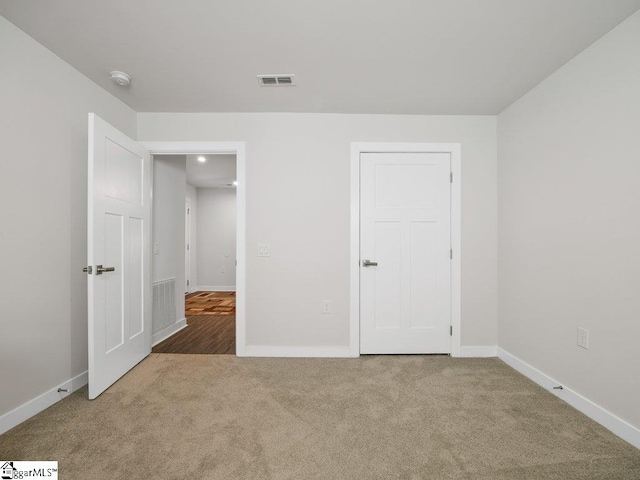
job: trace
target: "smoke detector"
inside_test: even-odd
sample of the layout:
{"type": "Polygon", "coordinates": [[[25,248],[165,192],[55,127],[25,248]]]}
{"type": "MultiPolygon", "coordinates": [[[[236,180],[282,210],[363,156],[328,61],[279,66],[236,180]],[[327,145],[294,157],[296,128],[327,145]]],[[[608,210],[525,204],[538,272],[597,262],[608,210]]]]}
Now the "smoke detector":
{"type": "Polygon", "coordinates": [[[119,71],[111,71],[110,74],[111,79],[117,84],[123,87],[126,87],[130,85],[131,81],[131,77],[127,74],[123,72],[119,71]]]}
{"type": "Polygon", "coordinates": [[[295,86],[295,75],[291,74],[281,74],[277,75],[256,75],[260,85],[264,87],[271,86],[295,86]]]}

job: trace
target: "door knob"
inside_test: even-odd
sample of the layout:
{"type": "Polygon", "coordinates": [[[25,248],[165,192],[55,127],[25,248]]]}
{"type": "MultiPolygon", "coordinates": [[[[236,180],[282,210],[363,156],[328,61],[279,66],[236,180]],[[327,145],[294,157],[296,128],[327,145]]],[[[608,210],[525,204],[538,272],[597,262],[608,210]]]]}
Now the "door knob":
{"type": "Polygon", "coordinates": [[[377,266],[378,264],[379,263],[368,260],[362,260],[362,266],[364,267],[377,266]]]}
{"type": "Polygon", "coordinates": [[[100,275],[105,272],[113,272],[115,271],[115,267],[104,267],[101,265],[97,265],[96,268],[96,275],[100,275]]]}

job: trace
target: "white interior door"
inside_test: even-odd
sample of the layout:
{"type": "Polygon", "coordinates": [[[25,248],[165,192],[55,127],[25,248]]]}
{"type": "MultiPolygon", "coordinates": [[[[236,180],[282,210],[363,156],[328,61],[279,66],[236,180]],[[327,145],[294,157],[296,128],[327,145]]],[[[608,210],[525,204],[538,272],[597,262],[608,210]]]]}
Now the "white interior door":
{"type": "Polygon", "coordinates": [[[360,157],[361,184],[360,251],[360,352],[364,354],[398,354],[451,353],[450,327],[451,323],[451,186],[450,182],[451,166],[450,153],[363,153],[360,157]]]}
{"type": "Polygon", "coordinates": [[[88,265],[92,270],[88,276],[88,308],[89,398],[93,400],[151,352],[151,284],[150,280],[151,196],[151,162],[149,152],[95,115],[89,114],[88,228],[88,265]]]}

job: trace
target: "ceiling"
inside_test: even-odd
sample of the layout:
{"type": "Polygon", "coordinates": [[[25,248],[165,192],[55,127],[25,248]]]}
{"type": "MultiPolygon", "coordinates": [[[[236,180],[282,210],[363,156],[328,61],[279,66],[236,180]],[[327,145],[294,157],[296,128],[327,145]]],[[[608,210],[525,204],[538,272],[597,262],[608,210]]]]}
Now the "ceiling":
{"type": "Polygon", "coordinates": [[[203,155],[186,155],[186,167],[187,183],[198,188],[226,187],[231,188],[229,185],[236,180],[236,159],[235,155],[224,155],[207,154],[203,155]],[[207,161],[203,163],[198,161],[198,157],[204,157],[207,161]]]}
{"type": "Polygon", "coordinates": [[[497,114],[640,7],[640,0],[326,0],[311,2],[296,0],[180,0],[112,0],[99,2],[82,0],[0,0],[0,14],[138,112],[312,112],[407,114],[497,114]],[[257,74],[296,74],[297,87],[259,87],[257,74]],[[111,70],[122,70],[133,76],[132,86],[125,90],[112,83],[108,75],[111,70]]]}

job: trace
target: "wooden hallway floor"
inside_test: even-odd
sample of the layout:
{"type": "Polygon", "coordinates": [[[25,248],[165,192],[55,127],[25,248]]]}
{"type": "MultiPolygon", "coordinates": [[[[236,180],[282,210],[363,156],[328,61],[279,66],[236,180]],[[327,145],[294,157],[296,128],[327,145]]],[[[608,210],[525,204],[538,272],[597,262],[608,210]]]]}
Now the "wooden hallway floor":
{"type": "Polygon", "coordinates": [[[151,350],[155,353],[206,354],[235,354],[235,292],[195,292],[185,297],[185,310],[188,326],[157,345],[151,350]]]}
{"type": "Polygon", "coordinates": [[[188,318],[190,316],[207,315],[228,315],[235,316],[235,292],[195,292],[185,296],[185,314],[188,318]]]}

